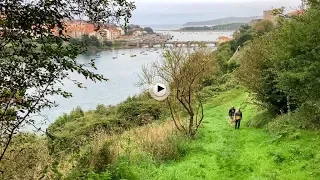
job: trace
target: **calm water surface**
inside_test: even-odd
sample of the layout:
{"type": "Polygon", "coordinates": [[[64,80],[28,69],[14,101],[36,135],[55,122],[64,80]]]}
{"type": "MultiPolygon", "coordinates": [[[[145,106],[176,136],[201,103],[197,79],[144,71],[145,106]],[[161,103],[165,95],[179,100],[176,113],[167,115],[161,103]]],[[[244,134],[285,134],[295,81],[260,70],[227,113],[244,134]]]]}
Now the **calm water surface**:
{"type": "MultiPolygon", "coordinates": [[[[96,72],[109,79],[107,82],[99,82],[95,83],[84,78],[77,74],[72,74],[72,78],[81,81],[88,89],[81,89],[76,86],[70,81],[65,81],[63,88],[67,91],[73,93],[73,97],[68,99],[60,97],[52,97],[51,99],[55,100],[60,106],[50,109],[43,110],[41,114],[46,117],[47,120],[45,124],[40,125],[43,130],[58,117],[64,113],[69,113],[75,107],[79,106],[84,110],[95,109],[98,104],[115,105],[126,99],[128,96],[132,96],[140,93],[141,89],[135,85],[139,80],[139,75],[144,64],[148,64],[161,58],[161,53],[162,49],[159,49],[160,53],[154,52],[147,52],[146,49],[134,49],[130,50],[123,50],[105,51],[100,53],[101,57],[96,59],[96,66],[98,69],[96,72]],[[139,53],[142,51],[146,51],[149,55],[143,55],[139,53]],[[137,57],[132,58],[129,56],[136,53],[137,57]],[[113,59],[113,57],[117,57],[117,59],[113,59]]],[[[215,41],[220,35],[230,36],[233,32],[213,32],[191,33],[184,33],[168,31],[164,33],[169,33],[174,36],[174,40],[187,41],[215,41]]],[[[78,62],[89,62],[91,58],[95,58],[95,56],[78,56],[78,62]]],[[[39,118],[39,122],[44,118],[39,118]]]]}

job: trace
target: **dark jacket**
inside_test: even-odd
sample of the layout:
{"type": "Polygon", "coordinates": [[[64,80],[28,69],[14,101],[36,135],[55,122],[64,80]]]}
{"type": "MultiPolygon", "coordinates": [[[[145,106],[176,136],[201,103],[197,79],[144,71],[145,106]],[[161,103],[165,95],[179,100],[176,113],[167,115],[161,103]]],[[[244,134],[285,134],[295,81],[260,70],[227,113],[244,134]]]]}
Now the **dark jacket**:
{"type": "Polygon", "coordinates": [[[229,112],[229,116],[234,116],[236,110],[233,108],[234,109],[230,109],[229,112]]]}

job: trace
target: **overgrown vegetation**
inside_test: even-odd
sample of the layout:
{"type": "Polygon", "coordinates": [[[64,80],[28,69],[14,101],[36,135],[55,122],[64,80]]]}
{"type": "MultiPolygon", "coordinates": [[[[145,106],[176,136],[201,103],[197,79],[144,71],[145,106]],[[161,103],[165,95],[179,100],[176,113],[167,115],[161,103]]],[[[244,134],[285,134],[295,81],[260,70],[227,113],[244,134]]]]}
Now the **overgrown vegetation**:
{"type": "Polygon", "coordinates": [[[78,45],[86,47],[86,53],[90,54],[91,53],[95,53],[104,50],[112,48],[116,48],[119,46],[116,42],[108,41],[102,41],[102,42],[95,36],[90,36],[86,34],[79,39],[71,39],[69,42],[74,45],[78,45]]]}
{"type": "MultiPolygon", "coordinates": [[[[262,105],[271,111],[277,113],[289,113],[295,111],[300,112],[302,109],[312,114],[312,118],[305,116],[302,121],[309,121],[314,126],[318,126],[320,121],[318,121],[319,103],[320,98],[318,88],[320,84],[317,79],[320,75],[318,69],[320,68],[318,46],[320,38],[318,38],[319,30],[318,28],[319,24],[317,18],[320,14],[320,10],[318,6],[312,6],[314,7],[306,11],[304,15],[295,16],[285,21],[275,30],[250,42],[243,52],[240,62],[241,65],[236,75],[244,86],[245,85],[252,92],[256,94],[257,101],[262,105]]],[[[305,122],[300,123],[305,124],[305,122]]]]}
{"type": "Polygon", "coordinates": [[[196,135],[196,133],[204,118],[202,99],[198,92],[202,89],[201,80],[214,74],[216,69],[215,62],[210,52],[206,49],[199,50],[191,54],[186,53],[183,49],[170,49],[164,52],[162,61],[155,62],[149,67],[144,67],[143,70],[142,84],[146,85],[155,84],[159,81],[170,85],[171,92],[168,98],[166,99],[167,107],[170,111],[171,117],[177,129],[192,137],[196,135]]]}
{"type": "Polygon", "coordinates": [[[62,80],[68,78],[72,80],[78,87],[83,87],[80,82],[71,78],[68,73],[76,71],[82,76],[93,81],[106,81],[107,79],[101,75],[95,73],[91,70],[96,68],[93,60],[88,63],[82,64],[75,61],[76,57],[84,51],[82,46],[71,44],[65,45],[69,40],[63,32],[65,19],[73,20],[77,17],[86,16],[89,21],[96,24],[123,20],[126,24],[131,16],[131,11],[135,9],[134,3],[123,0],[99,1],[94,2],[83,0],[78,1],[70,0],[49,1],[45,0],[35,1],[29,1],[18,0],[14,1],[0,1],[0,12],[1,16],[0,23],[0,164],[4,159],[6,153],[15,134],[17,134],[24,125],[35,125],[35,122],[31,115],[39,113],[42,109],[47,108],[54,107],[56,104],[48,99],[48,95],[57,95],[66,98],[71,97],[71,93],[67,92],[63,89],[56,86],[62,84],[62,80]],[[60,33],[56,37],[53,33],[54,29],[60,33]]]}
{"type": "MultiPolygon", "coordinates": [[[[317,179],[320,175],[318,165],[320,161],[319,144],[320,113],[319,102],[319,53],[319,27],[320,7],[318,1],[311,1],[311,7],[301,15],[289,17],[283,15],[276,25],[268,21],[261,21],[251,26],[243,26],[235,33],[232,41],[223,43],[213,52],[198,51],[192,54],[185,54],[178,50],[165,51],[163,61],[152,65],[152,70],[145,69],[145,83],[151,83],[154,77],[159,76],[169,84],[173,92],[167,101],[159,102],[152,99],[146,93],[130,98],[115,106],[98,105],[95,110],[84,112],[79,106],[69,114],[62,114],[48,129],[45,136],[20,133],[14,136],[6,158],[0,162],[3,179],[55,179],[194,179],[317,179]],[[235,131],[228,124],[228,110],[229,106],[240,106],[244,115],[240,131],[235,131]]],[[[18,108],[26,91],[18,91],[13,94],[7,91],[2,91],[13,96],[18,108]]],[[[6,115],[12,117],[15,111],[7,111],[6,115]]],[[[85,42],[96,44],[96,39],[89,40],[85,42]]]]}

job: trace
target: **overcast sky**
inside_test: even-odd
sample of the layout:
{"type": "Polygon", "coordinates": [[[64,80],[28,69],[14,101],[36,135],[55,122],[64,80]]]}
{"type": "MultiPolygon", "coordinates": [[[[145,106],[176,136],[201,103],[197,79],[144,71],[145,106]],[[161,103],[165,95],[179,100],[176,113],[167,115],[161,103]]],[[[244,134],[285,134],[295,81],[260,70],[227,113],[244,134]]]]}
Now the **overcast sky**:
{"type": "Polygon", "coordinates": [[[133,12],[133,16],[131,22],[135,24],[147,25],[156,24],[183,24],[190,21],[198,21],[211,20],[219,18],[234,16],[240,17],[255,16],[262,16],[264,10],[285,6],[288,12],[298,8],[301,3],[301,0],[131,0],[136,2],[137,9],[133,12]]]}

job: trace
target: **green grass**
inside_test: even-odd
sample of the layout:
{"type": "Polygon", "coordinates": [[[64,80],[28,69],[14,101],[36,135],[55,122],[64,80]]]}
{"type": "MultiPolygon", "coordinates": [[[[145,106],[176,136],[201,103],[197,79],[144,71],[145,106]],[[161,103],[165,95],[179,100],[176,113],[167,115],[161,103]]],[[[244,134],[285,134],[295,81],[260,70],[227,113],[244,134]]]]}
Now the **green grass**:
{"type": "Polygon", "coordinates": [[[249,103],[249,95],[241,90],[236,89],[222,94],[208,102],[205,106],[205,120],[202,128],[197,136],[196,140],[192,141],[189,148],[186,156],[181,160],[177,162],[171,162],[154,167],[154,165],[147,167],[139,168],[140,179],[178,180],[215,179],[223,180],[224,179],[246,180],[275,179],[293,180],[320,179],[320,134],[315,132],[297,130],[289,133],[270,133],[265,129],[261,129],[249,128],[245,126],[246,121],[252,120],[256,116],[264,112],[257,109],[254,105],[249,103]],[[229,123],[227,112],[231,105],[242,107],[244,117],[240,130],[235,130],[229,123]]]}

